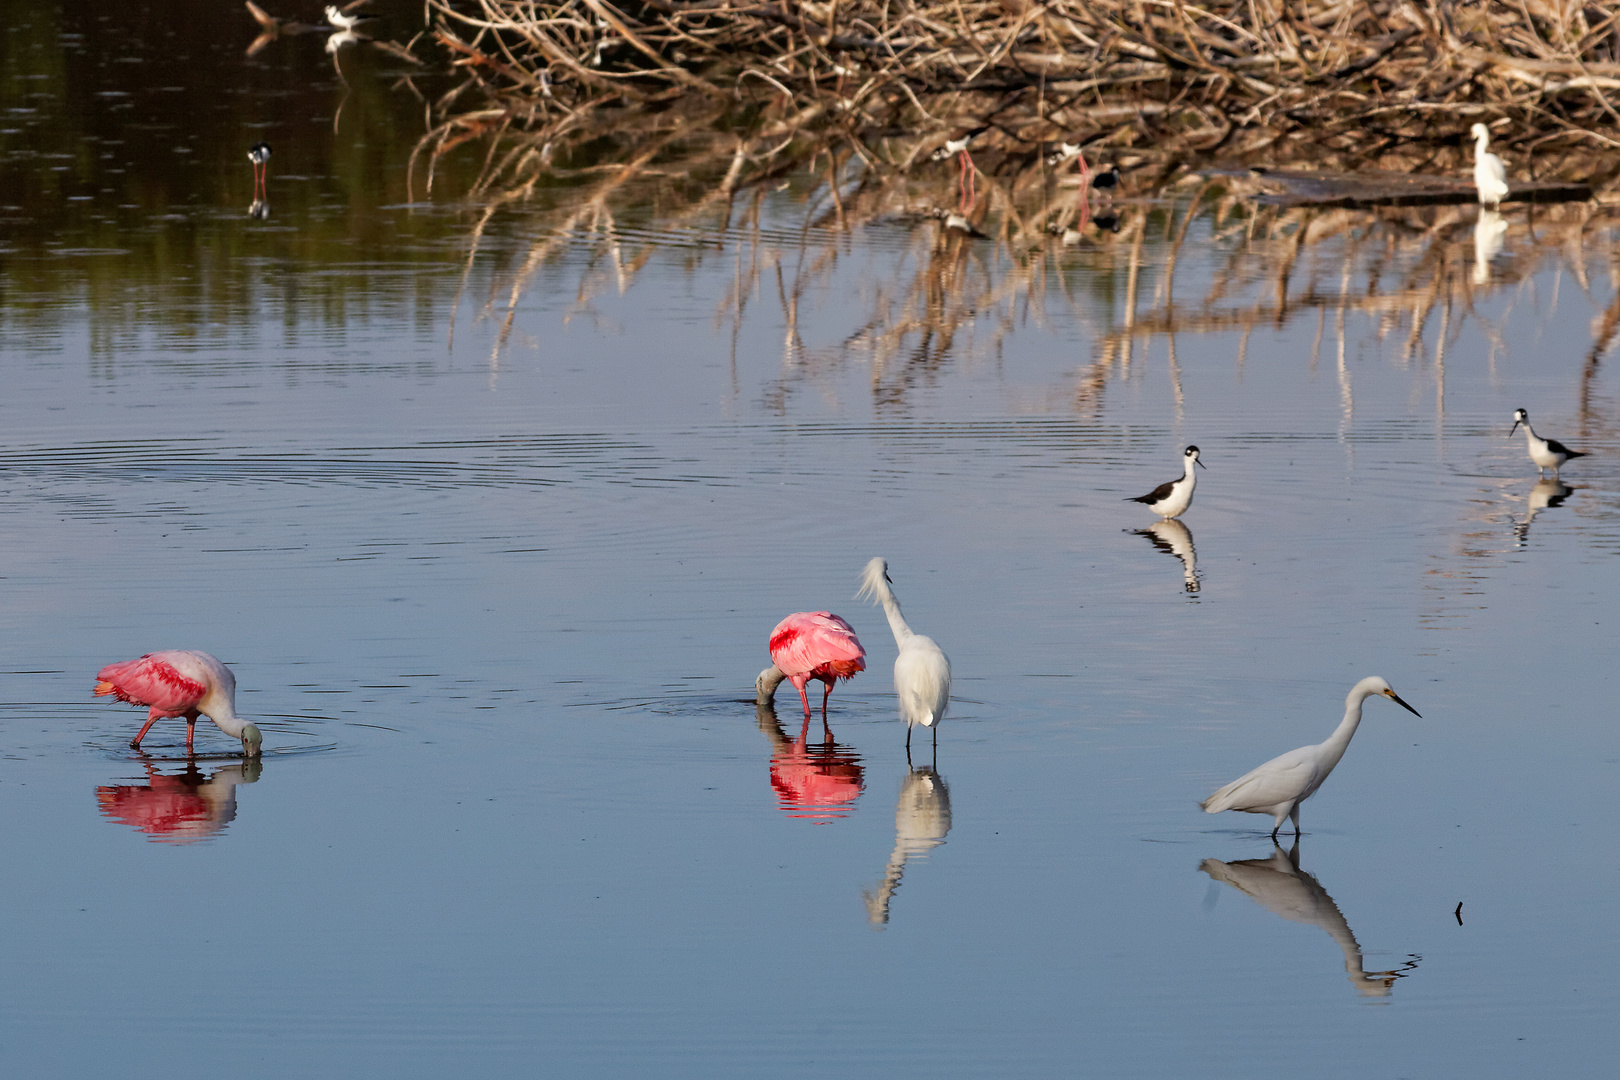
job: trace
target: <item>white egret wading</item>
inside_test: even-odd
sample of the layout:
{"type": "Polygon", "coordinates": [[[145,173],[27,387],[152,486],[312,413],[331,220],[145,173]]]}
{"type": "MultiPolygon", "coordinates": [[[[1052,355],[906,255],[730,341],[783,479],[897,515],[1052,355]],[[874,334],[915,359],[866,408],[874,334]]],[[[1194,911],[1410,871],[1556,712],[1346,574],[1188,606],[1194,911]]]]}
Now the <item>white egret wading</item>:
{"type": "Polygon", "coordinates": [[[1184,450],[1184,473],[1182,477],[1174,481],[1164,483],[1145,495],[1124,500],[1142,503],[1157,514],[1166,519],[1177,518],[1190,507],[1196,484],[1194,464],[1204,468],[1199,460],[1200,452],[1198,446],[1190,445],[1184,450]]]}
{"type": "Polygon", "coordinates": [[[1510,437],[1519,425],[1525,426],[1528,453],[1533,463],[1538,464],[1538,474],[1543,470],[1552,468],[1555,478],[1561,465],[1570,459],[1588,455],[1586,453],[1572,450],[1557,440],[1538,436],[1531,427],[1527,411],[1521,408],[1515,411],[1513,428],[1509,430],[1510,437]]]}
{"type": "Polygon", "coordinates": [[[1209,814],[1232,810],[1273,815],[1276,822],[1270,836],[1275,840],[1284,820],[1292,819],[1295,836],[1299,836],[1299,805],[1319,788],[1341,759],[1361,720],[1363,702],[1370,696],[1382,694],[1416,715],[1421,715],[1397,695],[1383,678],[1372,676],[1363,679],[1353,687],[1346,699],[1344,717],[1330,737],[1322,743],[1297,749],[1276,757],[1216,791],[1199,805],[1209,814]]]}
{"type": "Polygon", "coordinates": [[[892,589],[884,558],[873,558],[865,567],[857,598],[871,597],[883,607],[899,649],[894,668],[895,684],[901,717],[907,722],[907,746],[909,750],[912,727],[920,725],[932,728],[937,746],[937,725],[944,716],[949,704],[951,673],[949,658],[931,638],[915,633],[907,623],[892,589]]]}
{"type": "Polygon", "coordinates": [[[1484,123],[1474,123],[1471,128],[1471,132],[1476,141],[1475,151],[1474,179],[1479,203],[1495,209],[1509,193],[1504,164],[1500,157],[1487,151],[1489,131],[1484,123]]]}

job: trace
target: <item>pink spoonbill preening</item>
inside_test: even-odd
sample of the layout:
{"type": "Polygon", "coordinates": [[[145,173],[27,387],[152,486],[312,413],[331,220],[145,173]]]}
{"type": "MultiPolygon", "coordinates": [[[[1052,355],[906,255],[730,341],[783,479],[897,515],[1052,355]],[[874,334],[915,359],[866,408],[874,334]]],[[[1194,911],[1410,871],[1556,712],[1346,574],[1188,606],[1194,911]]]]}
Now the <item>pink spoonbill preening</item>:
{"type": "Polygon", "coordinates": [[[788,615],[773,630],[768,643],[773,665],[761,672],[756,681],[757,703],[770,703],[781,680],[788,679],[800,693],[807,721],[811,714],[805,685],[813,678],[824,683],[823,718],[825,722],[828,697],[837,679],[848,679],[864,669],[865,652],[849,622],[829,612],[801,612],[788,615]]]}
{"type": "Polygon", "coordinates": [[[893,591],[884,558],[872,558],[865,568],[857,597],[871,597],[884,608],[899,650],[894,669],[895,684],[901,716],[907,723],[907,751],[913,726],[921,725],[932,728],[937,746],[937,724],[944,716],[949,704],[951,673],[949,659],[937,643],[928,637],[914,633],[906,622],[893,591]]]}
{"type": "Polygon", "coordinates": [[[241,739],[244,755],[255,758],[261,754],[262,735],[257,726],[235,715],[235,678],[225,665],[208,653],[189,650],[168,650],[105,666],[98,672],[94,692],[98,696],[112,695],[125,702],[149,708],[148,719],[130,744],[136,748],[159,718],[184,718],[187,722],[186,750],[193,752],[196,718],[204,714],[226,734],[241,739]]]}

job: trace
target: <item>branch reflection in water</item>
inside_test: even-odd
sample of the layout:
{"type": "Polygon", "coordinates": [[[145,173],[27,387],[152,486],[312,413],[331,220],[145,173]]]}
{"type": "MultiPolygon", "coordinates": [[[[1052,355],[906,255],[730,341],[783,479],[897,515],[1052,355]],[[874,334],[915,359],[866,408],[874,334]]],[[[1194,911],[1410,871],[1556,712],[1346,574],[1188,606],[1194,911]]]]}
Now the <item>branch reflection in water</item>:
{"type": "Polygon", "coordinates": [[[771,742],[773,751],[770,761],[770,782],[778,797],[780,808],[790,817],[823,822],[849,816],[864,788],[864,769],[859,755],[853,747],[837,743],[824,723],[824,743],[808,745],[809,716],[805,718],[798,739],[790,739],[780,724],[773,703],[756,704],[756,717],[759,729],[771,742]]]}
{"type": "Polygon", "coordinates": [[[1365,997],[1384,997],[1389,995],[1396,979],[1409,975],[1421,958],[1413,955],[1398,969],[1366,972],[1361,948],[1338,906],[1316,879],[1299,867],[1299,845],[1297,841],[1287,853],[1277,845],[1269,858],[1226,862],[1211,858],[1201,862],[1200,870],[1216,881],[1231,885],[1268,910],[1289,920],[1320,927],[1339,945],[1343,953],[1345,970],[1352,985],[1365,997]]]}
{"type": "Polygon", "coordinates": [[[1157,550],[1180,559],[1183,565],[1185,592],[1196,593],[1201,590],[1201,581],[1197,569],[1197,557],[1192,534],[1189,528],[1178,519],[1162,519],[1145,529],[1135,530],[1135,534],[1147,538],[1157,550]]]}
{"type": "Polygon", "coordinates": [[[881,881],[875,889],[862,891],[870,924],[881,927],[889,921],[891,899],[901,883],[907,861],[914,858],[926,858],[931,850],[943,844],[952,824],[952,812],[948,785],[932,766],[910,766],[908,761],[908,772],[902,782],[895,816],[896,840],[881,881]]]}
{"type": "Polygon", "coordinates": [[[262,771],[262,760],[254,758],[228,764],[205,776],[193,760],[180,773],[163,773],[149,760],[142,762],[148,777],[145,784],[98,785],[95,795],[101,812],[110,819],[138,829],[156,843],[187,844],[212,838],[236,817],[236,786],[258,782],[262,771]]]}
{"type": "MultiPolygon", "coordinates": [[[[980,184],[971,205],[958,208],[952,170],[925,161],[936,135],[813,135],[790,129],[746,136],[708,116],[670,112],[553,124],[529,134],[483,134],[487,166],[470,193],[481,209],[470,232],[460,292],[484,292],[478,316],[499,321],[490,365],[497,368],[525,293],[547,265],[580,266],[570,318],[606,319],[592,304],[602,292],[627,293],[660,250],[694,273],[705,261],[726,260],[733,279],[714,309],[715,327],[735,344],[749,318],[781,324],[784,347],[778,376],[765,390],[765,404],[781,410],[794,392],[852,368],[863,370],[879,407],[904,411],[914,389],[936,383],[963,357],[999,356],[1010,334],[1075,325],[1090,339],[1088,358],[1039,396],[1043,406],[1096,415],[1110,382],[1128,377],[1143,348],[1162,340],[1169,353],[1177,411],[1185,405],[1175,358],[1178,337],[1231,333],[1239,374],[1253,332],[1274,333],[1302,319],[1315,322],[1314,369],[1325,345],[1337,351],[1347,421],[1355,408],[1344,355],[1350,317],[1371,320],[1399,363],[1431,362],[1438,415],[1444,416],[1444,349],[1471,323],[1497,351],[1506,347],[1499,327],[1516,306],[1543,302],[1520,285],[1542,270],[1561,269],[1589,293],[1604,274],[1620,275],[1620,240],[1612,210],[1593,204],[1517,206],[1504,215],[1465,205],[1354,208],[1258,203],[1240,176],[1198,173],[1122,153],[1130,174],[1104,216],[1092,219],[1068,172],[1047,167],[1035,141],[974,149],[980,184]],[[870,228],[869,270],[850,271],[850,233],[870,228]],[[1486,294],[1494,300],[1488,318],[1475,309],[1486,294]],[[807,340],[810,305],[818,340],[807,340]]],[[[476,128],[446,123],[422,140],[413,163],[414,184],[421,187],[451,148],[481,137],[476,128]]],[[[1609,349],[1620,322],[1619,305],[1593,328],[1592,361],[1609,349]]]]}

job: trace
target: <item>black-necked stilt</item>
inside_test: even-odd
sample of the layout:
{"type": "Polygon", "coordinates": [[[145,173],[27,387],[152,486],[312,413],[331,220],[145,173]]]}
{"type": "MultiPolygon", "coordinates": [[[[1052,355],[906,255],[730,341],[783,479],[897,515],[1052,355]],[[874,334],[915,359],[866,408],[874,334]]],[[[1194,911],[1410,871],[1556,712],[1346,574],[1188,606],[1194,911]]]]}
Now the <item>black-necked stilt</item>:
{"type": "Polygon", "coordinates": [[[1399,697],[1383,678],[1373,676],[1359,680],[1346,698],[1344,716],[1335,731],[1322,743],[1299,748],[1274,758],[1219,789],[1199,805],[1210,814],[1229,810],[1273,815],[1275,823],[1271,835],[1275,838],[1284,820],[1291,818],[1296,837],[1299,833],[1299,805],[1318,789],[1342,757],[1361,720],[1363,702],[1370,696],[1383,695],[1421,718],[1415,709],[1399,697]]]}
{"type": "Polygon", "coordinates": [[[336,5],[326,5],[325,12],[328,23],[340,31],[352,31],[363,22],[376,21],[376,16],[350,14],[356,9],[364,5],[370,0],[357,0],[340,8],[336,5]]]}
{"type": "Polygon", "coordinates": [[[989,129],[991,125],[987,124],[970,130],[938,147],[930,155],[930,161],[943,161],[953,156],[958,157],[959,169],[959,191],[964,208],[974,199],[974,174],[975,170],[968,147],[976,137],[989,129]]]}
{"type": "Polygon", "coordinates": [[[258,202],[266,198],[265,184],[267,179],[268,163],[272,154],[270,145],[266,142],[261,141],[250,148],[247,155],[254,168],[255,182],[254,202],[258,202]]]}
{"type": "Polygon", "coordinates": [[[1194,464],[1203,467],[1199,461],[1200,452],[1198,446],[1190,445],[1184,450],[1184,473],[1181,478],[1162,484],[1146,495],[1124,500],[1143,503],[1154,512],[1164,518],[1176,518],[1186,511],[1191,504],[1196,483],[1194,464]]]}
{"type": "Polygon", "coordinates": [[[1538,472],[1551,468],[1555,477],[1561,465],[1572,458],[1587,456],[1586,452],[1574,451],[1555,439],[1546,439],[1538,436],[1531,427],[1527,411],[1521,408],[1514,413],[1514,424],[1509,436],[1522,424],[1526,432],[1528,454],[1533,463],[1538,464],[1538,472]]]}
{"type": "Polygon", "coordinates": [[[1110,191],[1118,187],[1120,180],[1120,171],[1117,164],[1111,164],[1107,170],[1095,174],[1091,184],[1092,188],[1104,191],[1110,191]]]}
{"type": "Polygon", "coordinates": [[[1495,209],[1509,193],[1504,164],[1499,156],[1487,152],[1489,130],[1484,123],[1474,123],[1471,128],[1471,132],[1476,141],[1475,152],[1474,179],[1479,203],[1495,209]]]}
{"type": "Polygon", "coordinates": [[[1082,148],[1080,144],[1062,142],[1046,156],[1045,161],[1048,166],[1057,166],[1073,159],[1081,154],[1082,148]]]}

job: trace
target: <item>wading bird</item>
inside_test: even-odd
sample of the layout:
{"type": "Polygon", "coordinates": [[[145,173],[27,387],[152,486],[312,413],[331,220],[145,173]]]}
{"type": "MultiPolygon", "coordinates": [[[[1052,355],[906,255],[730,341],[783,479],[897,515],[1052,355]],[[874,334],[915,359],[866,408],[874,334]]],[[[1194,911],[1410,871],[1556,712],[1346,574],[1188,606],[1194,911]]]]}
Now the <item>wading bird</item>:
{"type": "Polygon", "coordinates": [[[241,739],[244,754],[252,758],[261,754],[262,736],[257,726],[235,715],[235,679],[231,671],[212,655],[200,651],[170,650],[143,655],[138,659],[110,664],[98,671],[94,692],[98,696],[112,695],[125,702],[150,708],[148,719],[130,744],[136,748],[159,718],[185,718],[187,722],[187,752],[193,752],[195,725],[199,715],[205,715],[226,734],[241,739]]]}
{"type": "Polygon", "coordinates": [[[1361,720],[1363,702],[1372,695],[1386,696],[1415,715],[1421,715],[1397,695],[1382,677],[1371,676],[1358,681],[1346,698],[1344,717],[1330,737],[1322,743],[1297,749],[1276,757],[1215,792],[1199,805],[1210,814],[1231,810],[1274,815],[1275,824],[1271,834],[1274,841],[1284,819],[1292,819],[1295,836],[1299,836],[1299,805],[1319,788],[1341,759],[1361,720]]]}
{"type": "Polygon", "coordinates": [[[261,141],[250,148],[246,155],[254,167],[255,185],[254,202],[267,201],[266,183],[267,179],[268,165],[272,152],[270,145],[266,142],[261,141]]]}
{"type": "Polygon", "coordinates": [[[1514,412],[1514,426],[1510,430],[1510,437],[1521,423],[1526,432],[1528,454],[1533,463],[1538,464],[1538,475],[1543,470],[1552,468],[1555,478],[1561,465],[1572,458],[1587,456],[1586,452],[1574,451],[1557,440],[1539,437],[1531,427],[1527,411],[1521,408],[1514,412]]]}
{"type": "Polygon", "coordinates": [[[364,5],[370,0],[358,0],[346,5],[341,8],[335,5],[326,5],[325,14],[330,25],[341,31],[352,31],[362,23],[376,20],[376,16],[350,14],[356,9],[364,5]]]}
{"type": "Polygon", "coordinates": [[[1107,170],[1097,173],[1091,181],[1091,186],[1095,189],[1106,192],[1118,188],[1121,174],[1117,164],[1111,164],[1107,170]]]}
{"type": "Polygon", "coordinates": [[[808,681],[815,679],[824,683],[823,718],[825,722],[828,698],[837,679],[848,679],[864,669],[864,650],[848,621],[828,612],[801,612],[788,615],[773,629],[768,648],[774,664],[756,678],[757,705],[770,703],[781,680],[788,679],[800,693],[807,722],[811,714],[806,688],[808,681]]]}
{"type": "Polygon", "coordinates": [[[1475,152],[1474,179],[1479,203],[1495,209],[1509,193],[1504,164],[1500,157],[1487,151],[1490,132],[1484,123],[1474,123],[1471,128],[1471,132],[1476,141],[1475,152]]]}
{"type": "Polygon", "coordinates": [[[886,561],[880,557],[871,559],[863,571],[862,582],[857,598],[871,597],[883,607],[899,649],[894,668],[895,685],[901,714],[907,725],[907,747],[909,752],[912,727],[920,725],[932,728],[937,746],[937,725],[948,709],[951,677],[950,663],[945,653],[931,638],[914,633],[906,622],[891,587],[886,561]]]}
{"type": "Polygon", "coordinates": [[[1196,484],[1194,464],[1204,468],[1199,460],[1200,452],[1198,446],[1190,445],[1184,449],[1184,474],[1180,479],[1162,484],[1146,495],[1124,499],[1145,504],[1155,513],[1166,519],[1177,518],[1190,507],[1196,484]]]}
{"type": "Polygon", "coordinates": [[[989,129],[991,125],[986,124],[968,131],[956,138],[948,140],[944,145],[935,149],[930,156],[931,161],[943,161],[953,156],[958,157],[959,169],[959,192],[961,203],[965,208],[975,199],[974,180],[975,170],[968,147],[978,135],[989,129]]]}

